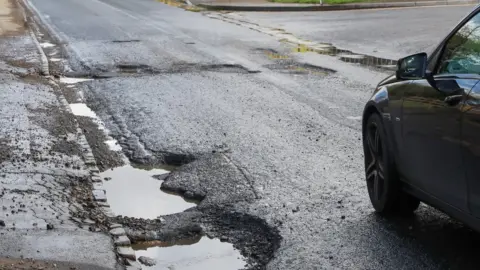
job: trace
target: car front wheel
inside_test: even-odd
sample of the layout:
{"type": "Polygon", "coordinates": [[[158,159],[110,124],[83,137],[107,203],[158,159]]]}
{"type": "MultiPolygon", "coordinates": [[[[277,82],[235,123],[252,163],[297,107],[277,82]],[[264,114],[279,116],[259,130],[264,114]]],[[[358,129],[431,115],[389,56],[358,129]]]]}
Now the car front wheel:
{"type": "Polygon", "coordinates": [[[365,170],[368,193],[372,204],[374,208],[378,213],[385,214],[390,214],[395,212],[410,213],[417,209],[419,205],[419,200],[406,193],[401,190],[401,184],[393,160],[388,151],[386,140],[386,135],[382,120],[378,114],[371,114],[368,119],[364,131],[363,142],[365,162],[365,170]]]}

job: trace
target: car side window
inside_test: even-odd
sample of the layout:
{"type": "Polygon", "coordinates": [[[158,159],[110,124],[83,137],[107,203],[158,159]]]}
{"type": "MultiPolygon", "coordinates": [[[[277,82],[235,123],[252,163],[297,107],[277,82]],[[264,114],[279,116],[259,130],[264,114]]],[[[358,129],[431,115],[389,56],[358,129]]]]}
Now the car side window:
{"type": "Polygon", "coordinates": [[[452,36],[450,38],[445,45],[438,67],[436,74],[480,74],[480,13],[477,13],[452,36]]]}

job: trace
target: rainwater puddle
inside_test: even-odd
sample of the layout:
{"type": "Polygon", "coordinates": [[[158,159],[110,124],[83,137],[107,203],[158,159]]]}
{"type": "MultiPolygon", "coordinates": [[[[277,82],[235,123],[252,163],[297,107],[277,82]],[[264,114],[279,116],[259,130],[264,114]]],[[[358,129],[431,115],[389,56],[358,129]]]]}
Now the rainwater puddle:
{"type": "Polygon", "coordinates": [[[156,241],[140,243],[132,246],[135,251],[137,258],[143,256],[151,258],[156,261],[156,265],[148,267],[142,264],[142,269],[161,269],[190,270],[211,270],[215,269],[228,270],[236,270],[245,268],[246,262],[238,250],[234,249],[233,244],[222,242],[218,239],[211,239],[207,237],[199,237],[197,238],[181,240],[177,242],[171,243],[156,241]]]}
{"type": "Polygon", "coordinates": [[[165,193],[160,188],[162,181],[156,179],[151,176],[165,174],[170,171],[159,168],[148,170],[133,167],[128,165],[122,167],[118,167],[101,173],[102,179],[109,179],[103,181],[104,187],[106,191],[107,200],[113,212],[117,215],[140,218],[154,219],[161,215],[166,215],[181,212],[189,208],[196,206],[196,204],[185,200],[179,196],[165,193]]]}
{"type": "Polygon", "coordinates": [[[91,81],[93,79],[81,78],[73,78],[65,77],[61,77],[60,80],[61,83],[70,84],[74,84],[87,81],[91,81]]]}
{"type": "Polygon", "coordinates": [[[344,62],[351,63],[355,63],[367,66],[382,68],[388,67],[395,66],[397,61],[395,60],[354,53],[348,50],[340,49],[330,44],[319,44],[310,46],[303,44],[296,44],[298,45],[294,48],[294,52],[301,53],[310,52],[314,52],[325,55],[334,56],[338,57],[338,59],[344,62]]]}

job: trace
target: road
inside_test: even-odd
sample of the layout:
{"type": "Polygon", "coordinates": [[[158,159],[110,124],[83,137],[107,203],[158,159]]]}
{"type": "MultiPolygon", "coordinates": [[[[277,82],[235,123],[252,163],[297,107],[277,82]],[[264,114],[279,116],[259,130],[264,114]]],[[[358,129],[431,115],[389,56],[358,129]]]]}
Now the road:
{"type": "MultiPolygon", "coordinates": [[[[85,101],[101,118],[132,162],[163,162],[195,161],[180,168],[164,185],[173,189],[187,191],[194,197],[200,193],[205,198],[195,211],[177,215],[185,218],[198,212],[206,220],[218,220],[211,224],[225,224],[223,228],[210,230],[223,235],[245,254],[252,254],[250,261],[262,269],[413,269],[476,268],[478,249],[474,244],[480,237],[461,224],[426,206],[422,206],[413,218],[385,219],[374,214],[369,202],[364,182],[360,127],[361,108],[377,82],[388,74],[382,71],[345,63],[335,58],[311,53],[293,53],[293,47],[271,36],[241,26],[210,18],[206,14],[190,12],[149,0],[93,0],[77,1],[34,0],[34,5],[57,40],[51,41],[65,46],[65,63],[78,74],[109,73],[108,78],[83,83],[76,88],[77,93],[64,89],[68,103],[85,101]],[[140,72],[130,77],[132,65],[140,72]],[[225,228],[236,228],[236,233],[230,235],[225,228]]],[[[453,7],[449,9],[432,8],[376,11],[322,13],[269,15],[249,13],[248,18],[262,20],[269,24],[275,20],[302,21],[302,25],[292,23],[279,25],[296,36],[310,31],[317,38],[320,31],[327,36],[320,41],[351,45],[360,52],[373,50],[367,46],[378,37],[355,34],[359,41],[355,43],[352,33],[354,24],[349,19],[365,16],[355,33],[373,32],[371,26],[376,25],[376,33],[384,33],[376,44],[386,44],[384,53],[391,53],[400,48],[406,52],[434,38],[439,39],[448,26],[471,7],[453,7]],[[419,24],[423,30],[445,28],[420,39],[420,30],[405,43],[396,45],[399,37],[419,24]],[[343,20],[343,32],[325,30],[343,20]],[[408,25],[402,24],[406,19],[419,17],[420,12],[426,12],[421,21],[409,21],[408,25]],[[325,24],[317,24],[316,18],[320,18],[325,24]]],[[[378,53],[383,53],[381,45],[374,45],[378,53]]]]}
{"type": "Polygon", "coordinates": [[[427,51],[439,43],[444,36],[449,33],[456,24],[475,7],[470,5],[461,6],[442,6],[419,8],[395,8],[383,10],[368,10],[325,12],[288,12],[279,14],[264,12],[239,13],[244,19],[261,25],[283,29],[303,39],[326,43],[331,43],[335,46],[358,53],[393,59],[397,59],[407,55],[423,51],[427,51]]]}

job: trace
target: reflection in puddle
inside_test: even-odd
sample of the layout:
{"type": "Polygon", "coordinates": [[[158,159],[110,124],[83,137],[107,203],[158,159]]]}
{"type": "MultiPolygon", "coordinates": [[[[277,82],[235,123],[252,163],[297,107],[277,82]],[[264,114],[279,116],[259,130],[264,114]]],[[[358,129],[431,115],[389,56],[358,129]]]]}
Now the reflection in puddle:
{"type": "Polygon", "coordinates": [[[113,212],[117,215],[140,218],[145,218],[154,219],[161,215],[171,214],[183,211],[196,205],[186,201],[182,197],[168,194],[160,190],[162,181],[156,179],[151,176],[169,173],[164,169],[156,169],[146,170],[135,168],[129,165],[106,171],[101,174],[102,179],[112,179],[108,181],[104,181],[104,187],[106,191],[107,200],[110,205],[113,212]]]}
{"type": "Polygon", "coordinates": [[[156,265],[149,267],[142,265],[142,269],[164,269],[187,270],[219,269],[224,270],[236,270],[245,268],[246,262],[238,250],[234,249],[232,244],[220,241],[219,239],[211,239],[207,237],[196,237],[198,238],[186,239],[171,243],[156,241],[140,243],[132,246],[135,251],[137,258],[143,256],[151,258],[156,261],[156,265]]]}

